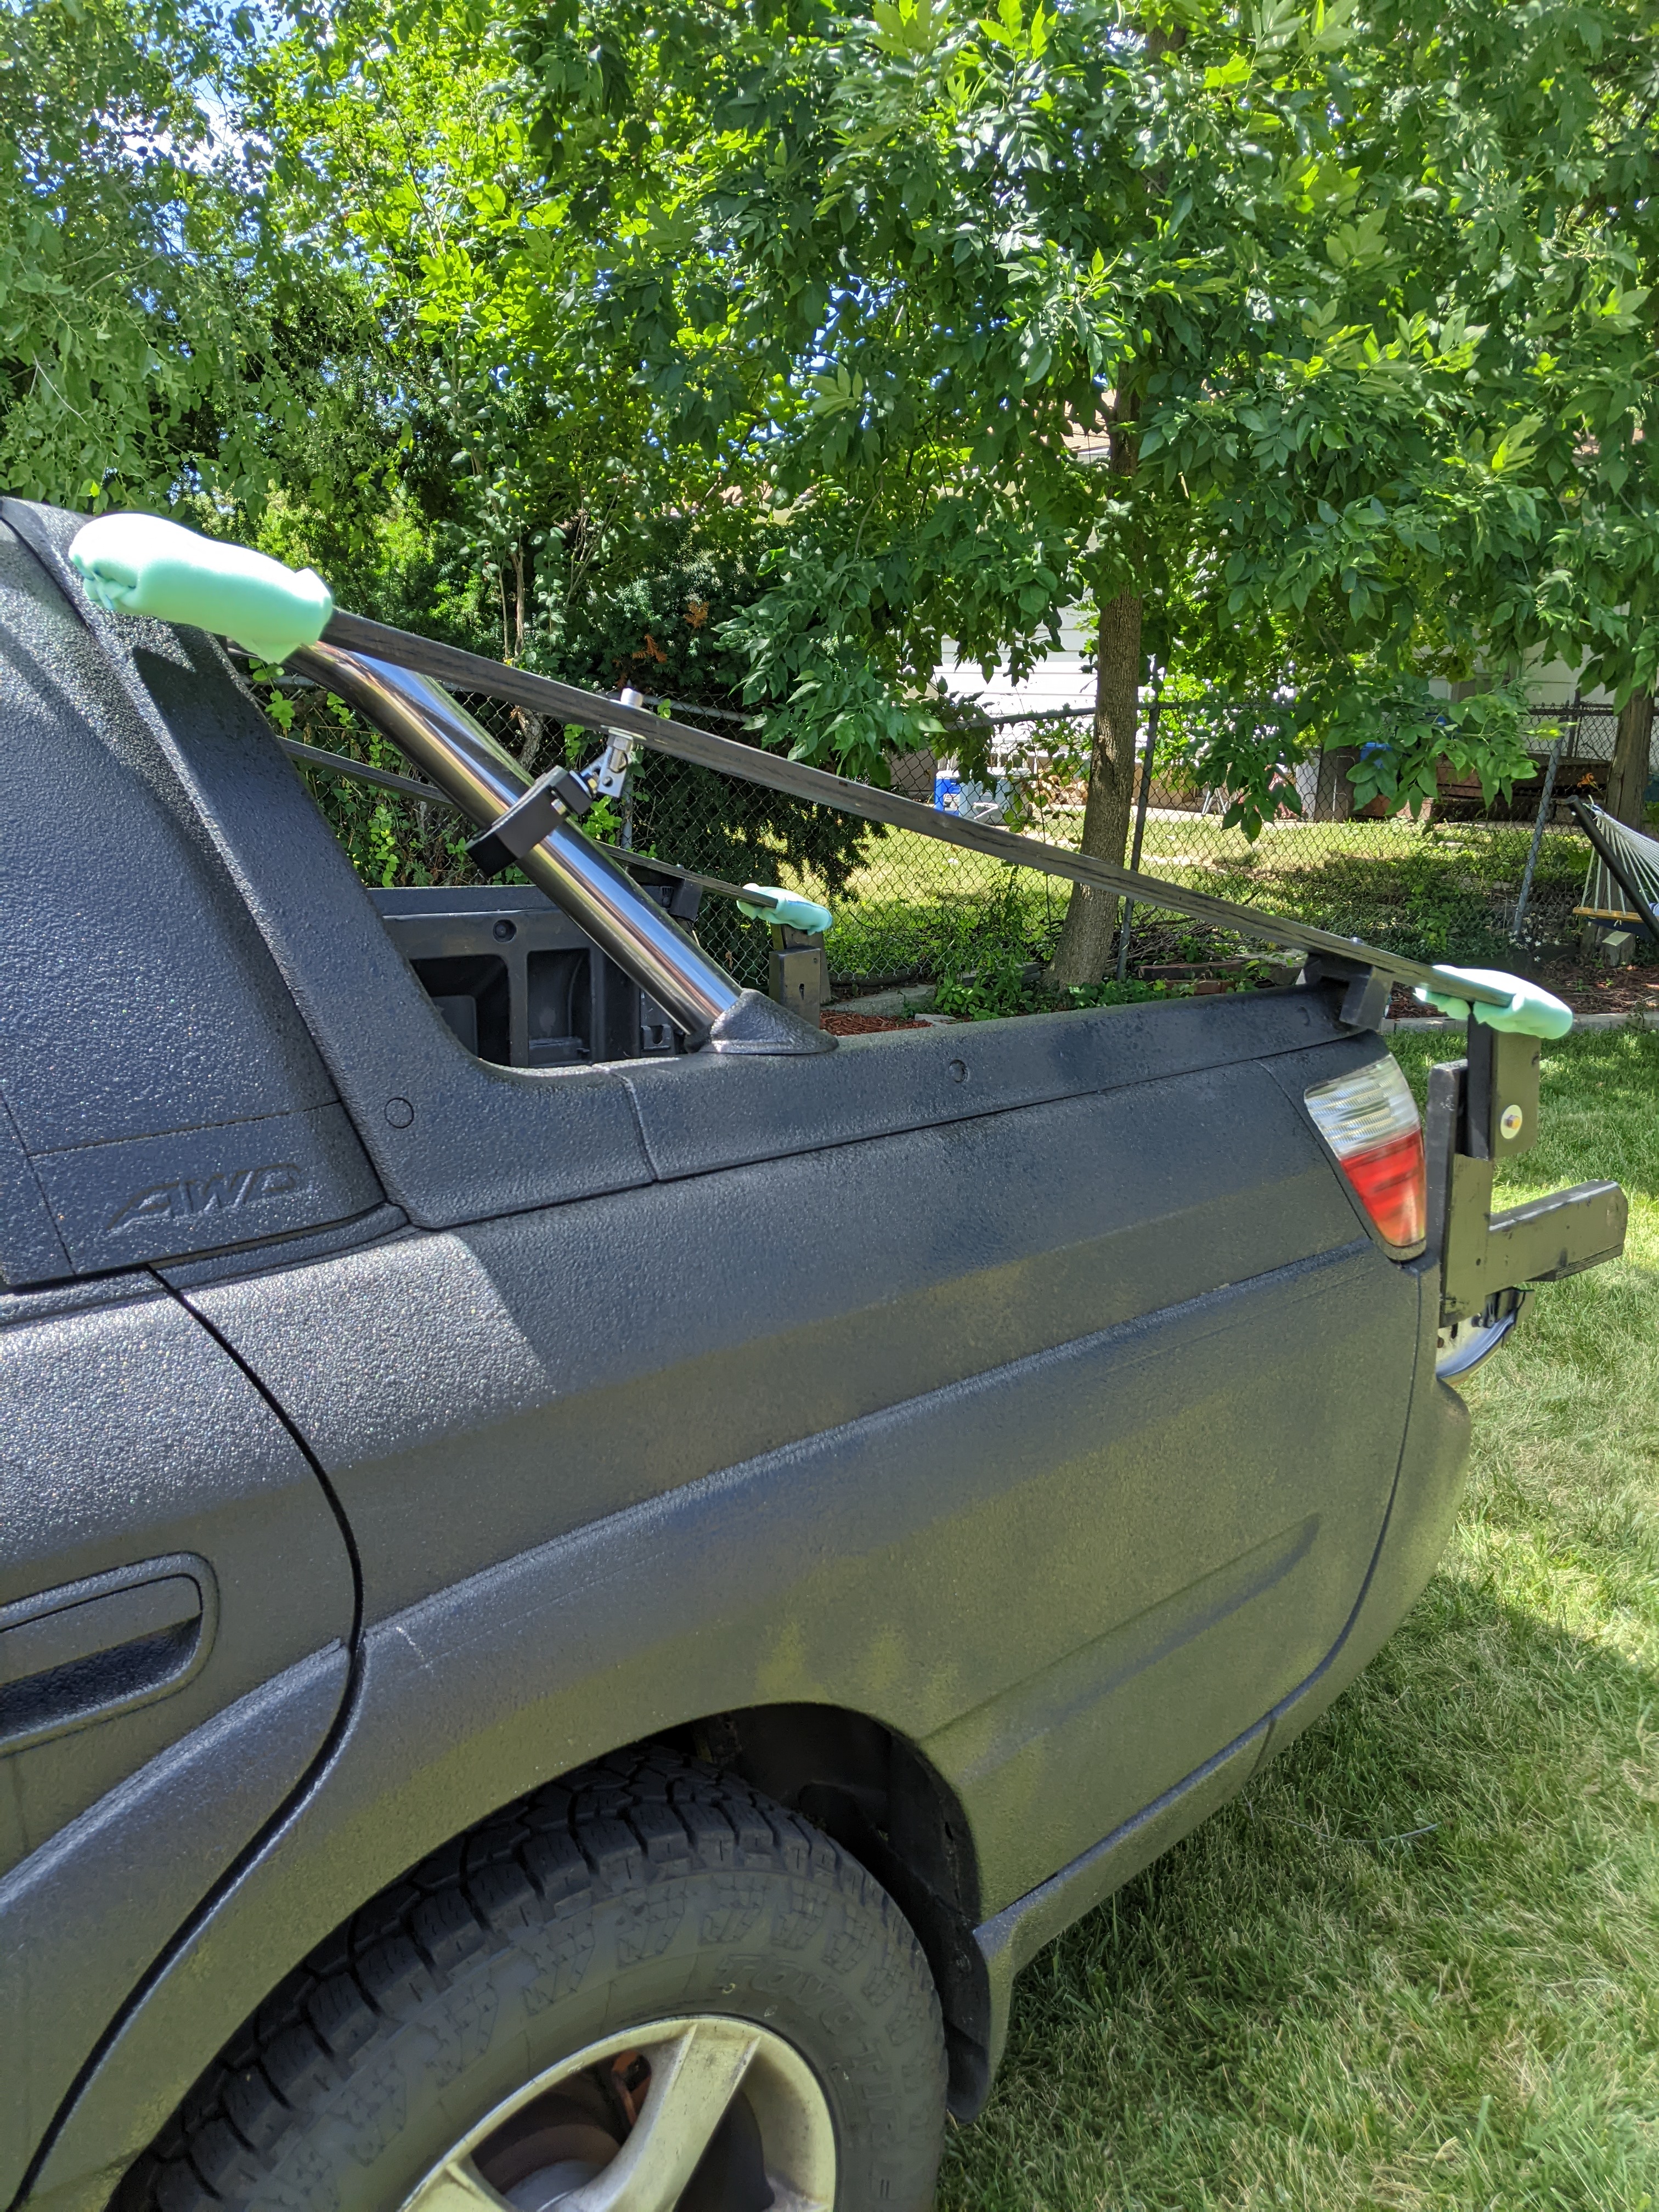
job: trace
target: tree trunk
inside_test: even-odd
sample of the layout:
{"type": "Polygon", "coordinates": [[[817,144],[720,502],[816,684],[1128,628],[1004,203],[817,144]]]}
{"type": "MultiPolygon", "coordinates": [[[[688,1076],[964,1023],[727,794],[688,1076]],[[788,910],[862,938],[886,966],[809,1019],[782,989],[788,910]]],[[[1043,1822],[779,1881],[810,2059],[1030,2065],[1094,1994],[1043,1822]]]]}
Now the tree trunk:
{"type": "Polygon", "coordinates": [[[510,553],[514,588],[509,595],[507,562],[496,560],[501,629],[503,661],[515,665],[522,661],[530,617],[530,597],[533,577],[533,554],[522,538],[512,544],[510,553]]]}
{"type": "Polygon", "coordinates": [[[1650,776],[1650,752],[1655,704],[1651,691],[1634,690],[1619,714],[1614,750],[1608,779],[1607,811],[1617,819],[1640,830],[1645,827],[1645,796],[1650,776]]]}
{"type": "MultiPolygon", "coordinates": [[[[1081,843],[1083,854],[1118,866],[1124,860],[1133,802],[1142,617],[1140,595],[1125,591],[1101,610],[1092,750],[1081,843]]],[[[1093,984],[1102,978],[1111,952],[1121,902],[1115,895],[1081,884],[1075,884],[1049,973],[1051,982],[1060,988],[1093,984]]]]}
{"type": "Polygon", "coordinates": [[[528,771],[532,771],[544,732],[545,718],[540,714],[521,708],[514,708],[513,719],[518,729],[524,733],[524,742],[518,754],[520,763],[528,771]]]}
{"type": "Polygon", "coordinates": [[[529,605],[532,576],[532,556],[524,541],[520,539],[512,547],[514,575],[514,640],[510,656],[515,663],[522,660],[526,645],[530,611],[529,605]]]}

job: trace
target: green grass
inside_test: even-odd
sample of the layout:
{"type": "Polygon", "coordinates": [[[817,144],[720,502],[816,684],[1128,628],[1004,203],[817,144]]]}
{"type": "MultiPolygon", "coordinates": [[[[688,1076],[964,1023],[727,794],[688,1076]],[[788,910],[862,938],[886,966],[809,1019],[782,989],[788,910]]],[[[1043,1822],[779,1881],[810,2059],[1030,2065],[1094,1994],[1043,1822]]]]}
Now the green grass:
{"type": "Polygon", "coordinates": [[[938,978],[976,963],[988,943],[1038,956],[1049,951],[1065,912],[1070,886],[1026,870],[1012,871],[995,860],[905,831],[881,839],[843,896],[830,897],[837,921],[827,941],[833,974],[846,978],[919,974],[938,978]]]}
{"type": "MultiPolygon", "coordinates": [[[[1006,2066],[982,2123],[954,2136],[940,2186],[940,2212],[1105,2212],[1105,2208],[1484,2208],[1632,2212],[1659,2203],[1659,1033],[1577,1036],[1546,1049],[1543,1136],[1508,1178],[1516,1195],[1615,1174],[1633,1202],[1626,1259],[1535,1297],[1508,1347],[1465,1387],[1475,1419],[1471,1478],[1456,1536],[1428,1592],[1361,1680],[1248,1791],[1045,1954],[1019,1979],[1006,2066]]],[[[1457,1039],[1410,1039],[1397,1050],[1419,1089],[1431,1059],[1455,1054],[1457,1039]]]]}
{"type": "MultiPolygon", "coordinates": [[[[1526,824],[1417,823],[1402,816],[1384,823],[1273,823],[1255,845],[1213,816],[1154,814],[1147,822],[1142,858],[1145,872],[1427,959],[1501,960],[1506,956],[1506,905],[1519,888],[1531,832],[1526,824]]],[[[830,898],[838,922],[829,943],[833,971],[847,977],[915,972],[942,975],[974,959],[984,939],[998,935],[987,914],[1018,915],[1018,939],[1029,954],[1049,951],[1069,895],[1066,884],[902,831],[879,840],[843,895],[830,898]]],[[[1533,896],[1534,912],[1559,922],[1580,896],[1586,849],[1576,835],[1552,832],[1542,840],[1533,896]]],[[[1032,825],[1033,833],[1059,843],[1075,843],[1081,817],[1056,814],[1032,825]]],[[[1142,908],[1136,921],[1140,933],[1161,918],[1142,908]]]]}
{"type": "MultiPolygon", "coordinates": [[[[1420,958],[1502,958],[1507,941],[1507,905],[1517,893],[1531,836],[1528,824],[1423,823],[1398,817],[1379,823],[1269,824],[1255,846],[1215,823],[1164,821],[1149,825],[1142,866],[1214,894],[1265,908],[1420,958]]],[[[1541,842],[1531,898],[1536,912],[1561,917],[1578,901],[1584,877],[1586,848],[1576,835],[1551,832],[1541,842]]]]}

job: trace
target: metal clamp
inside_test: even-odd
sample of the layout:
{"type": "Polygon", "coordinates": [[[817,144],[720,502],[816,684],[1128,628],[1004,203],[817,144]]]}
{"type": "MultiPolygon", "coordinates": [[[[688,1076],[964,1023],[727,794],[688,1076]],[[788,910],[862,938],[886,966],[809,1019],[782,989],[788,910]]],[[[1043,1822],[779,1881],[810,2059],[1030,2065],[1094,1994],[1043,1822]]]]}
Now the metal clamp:
{"type": "MultiPolygon", "coordinates": [[[[614,728],[607,732],[610,741],[606,750],[582,771],[583,779],[592,795],[621,803],[627,798],[629,781],[640,741],[628,732],[614,728]]],[[[623,688],[618,702],[626,707],[637,708],[644,706],[643,696],[632,688],[623,688]]]]}
{"type": "Polygon", "coordinates": [[[1343,985],[1343,996],[1337,1018],[1343,1027],[1358,1031],[1377,1030],[1387,1014],[1393,987],[1390,976],[1364,959],[1362,951],[1351,961],[1322,951],[1309,955],[1302,974],[1304,984],[1334,982],[1343,985]]]}
{"type": "Polygon", "coordinates": [[[566,795],[570,784],[589,803],[586,784],[563,769],[526,791],[520,766],[445,690],[427,678],[326,642],[295,652],[292,663],[362,712],[473,821],[498,837],[504,823],[517,819],[506,849],[507,860],[520,860],[526,874],[655,1001],[695,1049],[706,1042],[715,1054],[801,1054],[833,1052],[836,1040],[736,982],[684,929],[576,827],[566,795]],[[531,802],[546,806],[545,826],[531,842],[531,802]]]}
{"type": "Polygon", "coordinates": [[[816,1026],[830,995],[828,961],[823,934],[802,931],[786,925],[769,925],[771,945],[769,965],[769,995],[816,1026]]]}
{"type": "Polygon", "coordinates": [[[482,874],[492,878],[519,864],[564,819],[579,818],[591,809],[594,799],[584,779],[562,766],[539,779],[486,831],[467,842],[467,854],[482,874]]]}

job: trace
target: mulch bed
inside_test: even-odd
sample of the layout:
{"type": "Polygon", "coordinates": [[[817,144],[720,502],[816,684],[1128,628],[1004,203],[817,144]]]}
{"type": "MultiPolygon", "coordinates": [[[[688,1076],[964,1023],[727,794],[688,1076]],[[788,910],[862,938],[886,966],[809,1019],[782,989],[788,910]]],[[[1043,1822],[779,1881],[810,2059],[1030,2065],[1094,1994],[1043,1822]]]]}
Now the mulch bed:
{"type": "Polygon", "coordinates": [[[1579,1012],[1659,1012],[1659,969],[1643,966],[1613,969],[1565,963],[1544,964],[1538,972],[1538,981],[1579,1012]]]}
{"type": "Polygon", "coordinates": [[[820,1025],[825,1031],[840,1036],[855,1036],[902,1030],[912,1030],[924,1026],[911,1017],[894,1018],[853,1012],[827,1011],[821,1014],[820,1025]]]}

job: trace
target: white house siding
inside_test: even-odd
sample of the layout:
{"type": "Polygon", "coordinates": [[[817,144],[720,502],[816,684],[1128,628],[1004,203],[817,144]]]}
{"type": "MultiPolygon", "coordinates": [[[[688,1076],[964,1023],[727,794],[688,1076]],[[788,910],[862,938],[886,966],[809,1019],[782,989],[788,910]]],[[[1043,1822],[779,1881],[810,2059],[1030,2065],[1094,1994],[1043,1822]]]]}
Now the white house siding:
{"type": "Polygon", "coordinates": [[[1037,715],[1065,708],[1093,707],[1094,675],[1084,667],[1083,614],[1076,609],[1062,617],[1060,645],[1039,662],[1021,684],[1012,684],[1005,671],[999,671],[988,682],[977,664],[962,662],[949,642],[936,679],[954,697],[977,702],[991,717],[1037,715]]]}
{"type": "MultiPolygon", "coordinates": [[[[1061,617],[1061,644],[1042,660],[1019,685],[1012,683],[1004,671],[987,680],[975,663],[962,661],[949,641],[935,679],[955,697],[977,701],[990,715],[1037,714],[1063,708],[1091,708],[1094,701],[1094,677],[1085,665],[1085,611],[1073,608],[1061,617]]],[[[1534,660],[1527,665],[1527,686],[1540,704],[1554,705],[1570,702],[1578,692],[1578,672],[1561,659],[1534,660]]],[[[1581,692],[1585,705],[1612,704],[1611,693],[1596,687],[1581,692]]],[[[1437,682],[1436,690],[1449,695],[1451,687],[1437,682]]]]}
{"type": "MultiPolygon", "coordinates": [[[[935,681],[954,697],[977,702],[992,718],[1034,717],[1063,709],[1091,709],[1094,704],[1095,680],[1092,670],[1085,666],[1085,611],[1073,608],[1062,616],[1060,641],[1018,685],[1001,670],[987,680],[976,664],[963,662],[949,643],[935,681]]],[[[1562,660],[1535,659],[1525,667],[1528,691],[1540,706],[1560,707],[1579,696],[1585,706],[1611,708],[1613,696],[1601,687],[1579,690],[1579,672],[1562,660]]],[[[1651,765],[1659,796],[1659,717],[1656,718],[1651,765]]],[[[1297,775],[1298,785],[1308,782],[1307,802],[1311,803],[1311,786],[1318,773],[1316,764],[1307,764],[1297,775]]],[[[1446,696],[1455,696],[1451,686],[1437,683],[1434,688],[1446,696]]],[[[1010,741],[1018,744],[1018,732],[1010,732],[1010,741]]]]}

